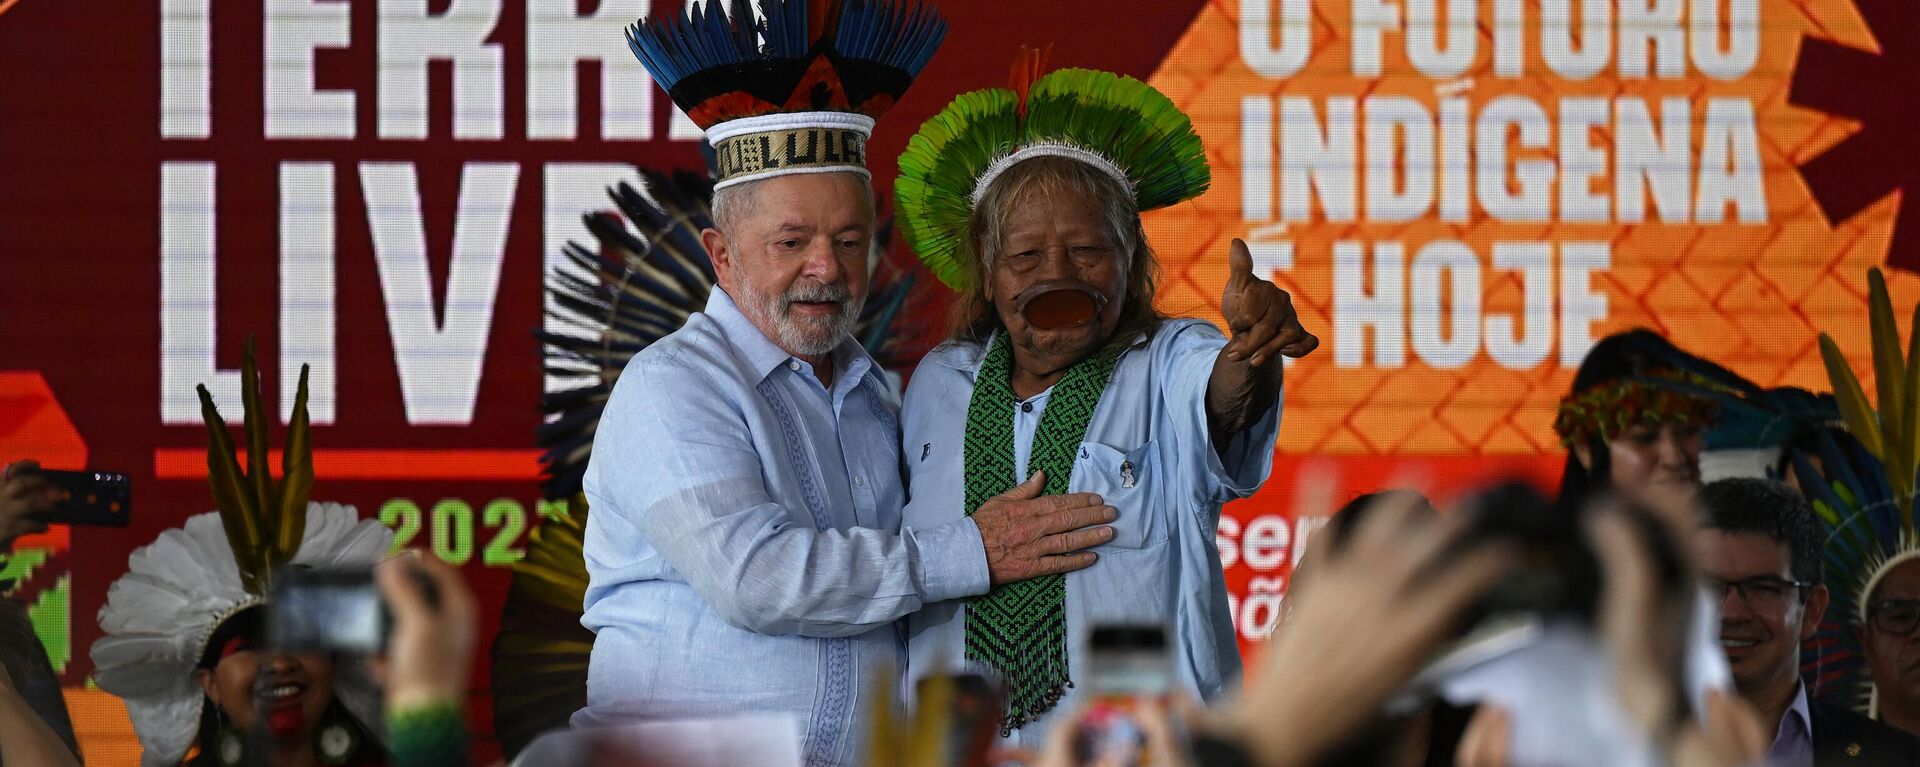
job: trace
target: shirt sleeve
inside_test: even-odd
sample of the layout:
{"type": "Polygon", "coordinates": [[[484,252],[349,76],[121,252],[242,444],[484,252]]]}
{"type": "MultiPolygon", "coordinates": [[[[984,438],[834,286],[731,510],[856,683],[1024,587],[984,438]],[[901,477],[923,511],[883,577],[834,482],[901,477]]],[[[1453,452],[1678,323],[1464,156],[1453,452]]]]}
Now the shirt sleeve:
{"type": "Polygon", "coordinates": [[[642,541],[734,626],[764,634],[828,637],[860,634],[917,610],[923,603],[958,596],[948,562],[960,548],[982,546],[971,522],[902,535],[878,529],[819,530],[776,502],[765,486],[761,464],[740,403],[727,401],[726,387],[686,365],[670,359],[636,359],[618,382],[596,436],[588,489],[593,506],[586,544],[588,570],[594,581],[590,601],[643,555],[621,541],[642,541]]]}
{"type": "MultiPolygon", "coordinates": [[[[927,601],[941,601],[985,594],[991,588],[990,573],[983,540],[975,522],[960,507],[956,499],[952,506],[961,517],[958,521],[931,528],[907,528],[905,534],[919,539],[924,556],[927,582],[940,596],[929,597],[927,601]]],[[[950,347],[939,347],[927,354],[920,364],[902,405],[902,459],[909,462],[917,453],[917,445],[932,438],[926,433],[942,407],[948,406],[945,359],[954,352],[950,347]]],[[[904,471],[909,507],[915,503],[912,471],[904,471]]],[[[954,487],[951,498],[959,499],[963,492],[954,487]]]]}
{"type": "Polygon", "coordinates": [[[1279,395],[1271,408],[1249,427],[1233,437],[1224,451],[1214,449],[1207,411],[1207,391],[1214,364],[1227,339],[1212,324],[1196,321],[1172,321],[1165,324],[1150,347],[1153,365],[1159,374],[1166,405],[1165,417],[1170,420],[1182,454],[1204,462],[1200,472],[1204,479],[1204,498],[1215,505],[1249,496],[1259,489],[1271,472],[1284,397],[1279,395]]]}

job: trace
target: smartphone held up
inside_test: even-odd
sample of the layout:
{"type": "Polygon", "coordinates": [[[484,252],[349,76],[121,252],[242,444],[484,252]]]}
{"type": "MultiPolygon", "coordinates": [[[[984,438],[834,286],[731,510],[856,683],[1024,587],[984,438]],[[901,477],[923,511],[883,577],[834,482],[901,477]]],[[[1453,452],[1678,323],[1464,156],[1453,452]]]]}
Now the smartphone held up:
{"type": "Polygon", "coordinates": [[[1166,628],[1158,625],[1100,625],[1093,628],[1090,638],[1089,700],[1073,738],[1076,764],[1105,767],[1150,767],[1154,762],[1149,744],[1152,723],[1145,721],[1149,703],[1163,700],[1173,686],[1166,628]]]}
{"type": "Polygon", "coordinates": [[[36,471],[55,489],[55,511],[45,521],[51,524],[112,527],[125,527],[130,523],[131,499],[131,481],[126,473],[87,470],[73,471],[40,469],[36,471]]]}

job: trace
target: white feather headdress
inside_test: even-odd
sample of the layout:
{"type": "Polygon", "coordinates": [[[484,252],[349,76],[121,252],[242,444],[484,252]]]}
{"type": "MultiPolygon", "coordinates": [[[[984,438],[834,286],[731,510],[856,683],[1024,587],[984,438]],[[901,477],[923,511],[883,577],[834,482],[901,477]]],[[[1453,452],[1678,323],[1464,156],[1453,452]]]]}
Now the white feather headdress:
{"type": "MultiPolygon", "coordinates": [[[[322,569],[368,569],[391,548],[392,532],[376,520],[361,520],[353,507],[308,502],[313,473],[307,410],[307,370],[303,365],[283,454],[281,477],[275,479],[267,466],[267,416],[262,409],[252,341],[248,339],[241,369],[247,466],[241,467],[233,440],[204,386],[198,388],[209,435],[209,483],[218,511],[196,515],[129,556],[129,573],[113,583],[98,618],[106,635],[91,647],[97,685],[123,699],[143,749],[143,765],[178,765],[198,735],[205,697],[194,675],[208,642],[222,622],[271,595],[274,574],[288,565],[322,569]]],[[[378,696],[363,665],[353,661],[335,665],[335,696],[359,721],[378,735],[378,696]]]]}
{"type": "MultiPolygon", "coordinates": [[[[97,686],[122,698],[144,751],[142,765],[177,765],[193,744],[199,728],[205,698],[193,674],[219,622],[262,600],[243,588],[239,570],[217,511],[193,515],[182,527],[164,531],[155,542],[132,552],[129,572],[112,584],[98,620],[106,634],[91,647],[97,686]]],[[[376,520],[361,520],[353,507],[334,504],[308,503],[304,536],[291,564],[322,569],[366,569],[378,562],[391,547],[392,531],[376,520]]],[[[336,667],[335,694],[354,717],[369,728],[379,725],[378,693],[359,664],[342,663],[336,667]]]]}

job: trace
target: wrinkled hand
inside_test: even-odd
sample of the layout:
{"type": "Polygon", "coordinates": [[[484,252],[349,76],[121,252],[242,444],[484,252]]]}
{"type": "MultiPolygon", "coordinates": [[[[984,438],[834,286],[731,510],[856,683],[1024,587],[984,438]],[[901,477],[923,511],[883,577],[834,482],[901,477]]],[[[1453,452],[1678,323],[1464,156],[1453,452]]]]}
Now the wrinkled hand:
{"type": "Polygon", "coordinates": [[[38,464],[33,461],[21,461],[7,466],[0,476],[0,552],[9,550],[14,540],[21,536],[45,531],[48,526],[47,520],[57,509],[57,489],[40,473],[38,464]]]}
{"type": "Polygon", "coordinates": [[[1112,540],[1114,533],[1111,527],[1098,526],[1116,519],[1116,509],[1103,505],[1100,496],[1088,493],[1041,496],[1046,483],[1044,472],[1036,472],[1026,482],[983,503],[972,516],[985,547],[992,584],[996,585],[1082,569],[1093,564],[1097,555],[1085,550],[1112,540]]]}
{"type": "Polygon", "coordinates": [[[386,657],[381,662],[388,711],[426,704],[464,701],[478,632],[476,599],[454,568],[434,558],[401,555],[380,564],[375,573],[378,586],[393,615],[393,628],[386,657]],[[431,584],[433,595],[431,604],[423,583],[431,584]]]}
{"type": "Polygon", "coordinates": [[[1311,579],[1298,581],[1287,599],[1292,608],[1268,644],[1260,676],[1230,713],[1232,730],[1259,764],[1287,767],[1312,764],[1363,726],[1395,691],[1401,688],[1451,635],[1474,604],[1513,565],[1510,549],[1493,542],[1460,548],[1470,515],[1457,513],[1441,517],[1419,511],[1413,498],[1384,497],[1337,550],[1328,545],[1329,535],[1311,538],[1306,559],[1314,563],[1311,579]]]}
{"type": "Polygon", "coordinates": [[[1232,243],[1229,258],[1229,278],[1222,297],[1221,310],[1232,336],[1224,351],[1229,360],[1246,360],[1256,367],[1262,366],[1279,355],[1297,358],[1306,356],[1319,346],[1319,339],[1303,328],[1292,304],[1290,295],[1270,282],[1254,275],[1251,254],[1244,242],[1236,238],[1232,243]]]}

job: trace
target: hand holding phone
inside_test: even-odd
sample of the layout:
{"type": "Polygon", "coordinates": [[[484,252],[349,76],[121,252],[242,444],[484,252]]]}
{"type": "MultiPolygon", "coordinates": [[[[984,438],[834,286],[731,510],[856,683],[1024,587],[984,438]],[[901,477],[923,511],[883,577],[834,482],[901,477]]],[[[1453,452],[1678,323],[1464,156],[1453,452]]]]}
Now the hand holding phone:
{"type": "Polygon", "coordinates": [[[39,470],[38,474],[54,488],[55,511],[48,521],[52,523],[85,526],[126,527],[130,523],[131,489],[130,479],[126,473],[88,470],[81,471],[39,470]]]}
{"type": "Polygon", "coordinates": [[[1172,671],[1165,628],[1157,625],[1100,625],[1092,630],[1090,672],[1088,680],[1090,699],[1074,730],[1076,764],[1106,767],[1146,767],[1160,764],[1154,757],[1153,741],[1175,736],[1168,729],[1163,701],[1172,687],[1172,671]]]}
{"type": "Polygon", "coordinates": [[[468,678],[478,638],[478,609],[475,597],[455,568],[430,556],[397,556],[376,567],[376,584],[392,610],[392,631],[382,663],[389,710],[463,699],[467,695],[468,678]]]}

